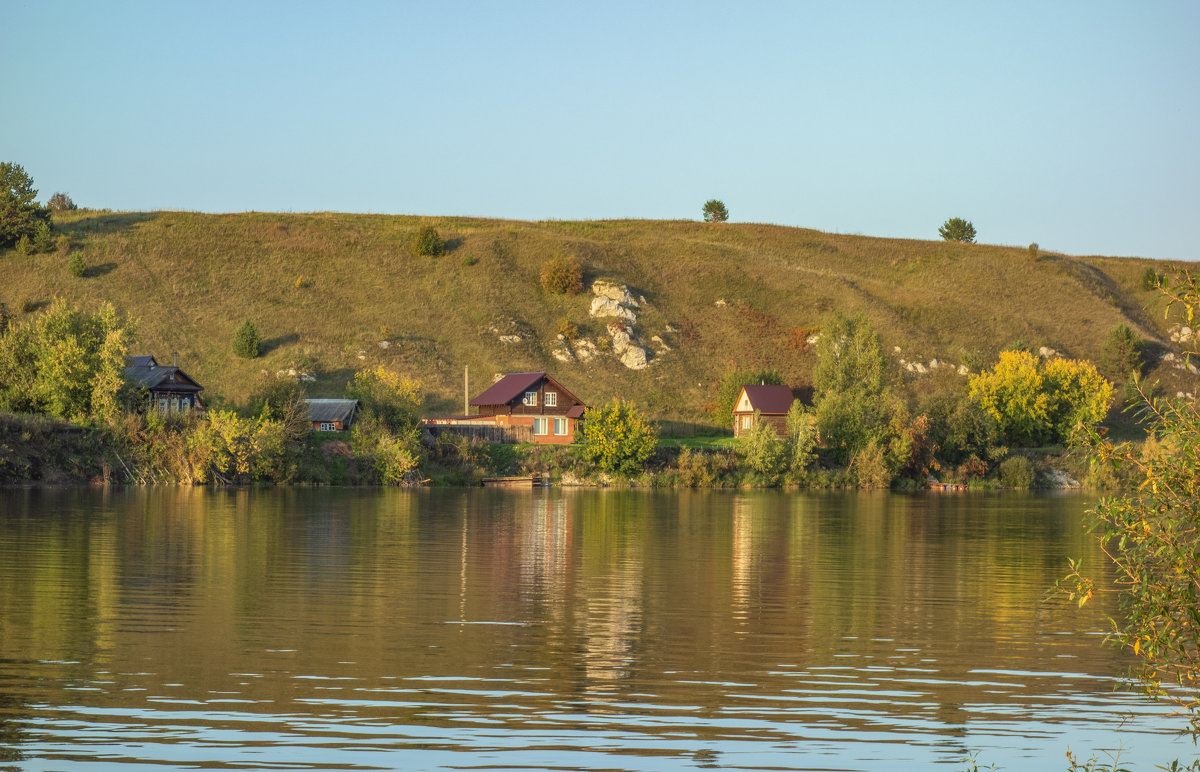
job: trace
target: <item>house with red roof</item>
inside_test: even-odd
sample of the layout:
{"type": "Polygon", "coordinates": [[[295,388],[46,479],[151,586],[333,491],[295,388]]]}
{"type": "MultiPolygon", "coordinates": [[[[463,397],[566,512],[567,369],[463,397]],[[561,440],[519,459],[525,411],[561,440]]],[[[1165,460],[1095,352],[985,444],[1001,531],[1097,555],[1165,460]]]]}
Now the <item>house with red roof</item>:
{"type": "Polygon", "coordinates": [[[476,409],[476,414],[462,417],[426,419],[429,426],[468,426],[523,427],[522,436],[529,432],[533,442],[541,444],[569,444],[574,441],[576,428],[586,409],[585,404],[546,372],[507,373],[469,402],[469,406],[476,409]]]}
{"type": "Polygon", "coordinates": [[[771,425],[779,436],[786,436],[786,417],[795,397],[788,386],[780,385],[745,385],[739,394],[732,412],[734,437],[740,437],[749,432],[755,425],[755,421],[762,421],[771,425]]]}

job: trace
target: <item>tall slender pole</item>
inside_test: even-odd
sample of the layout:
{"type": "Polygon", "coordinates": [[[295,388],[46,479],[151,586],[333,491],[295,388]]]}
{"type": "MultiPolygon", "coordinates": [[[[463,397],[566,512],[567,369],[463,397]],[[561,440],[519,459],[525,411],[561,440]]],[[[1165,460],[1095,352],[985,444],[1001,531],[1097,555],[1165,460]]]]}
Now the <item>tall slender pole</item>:
{"type": "Polygon", "coordinates": [[[469,366],[464,365],[464,410],[463,412],[464,416],[469,415],[469,366]]]}

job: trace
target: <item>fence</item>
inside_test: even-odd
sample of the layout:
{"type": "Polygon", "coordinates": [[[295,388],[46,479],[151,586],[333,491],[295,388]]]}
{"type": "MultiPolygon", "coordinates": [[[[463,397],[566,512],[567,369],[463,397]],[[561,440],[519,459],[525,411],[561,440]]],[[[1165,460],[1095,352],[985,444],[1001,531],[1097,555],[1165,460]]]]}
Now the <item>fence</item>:
{"type": "Polygon", "coordinates": [[[533,442],[533,430],[531,426],[500,426],[467,422],[451,424],[433,424],[425,426],[435,439],[445,432],[453,433],[483,442],[505,444],[528,443],[533,442]]]}

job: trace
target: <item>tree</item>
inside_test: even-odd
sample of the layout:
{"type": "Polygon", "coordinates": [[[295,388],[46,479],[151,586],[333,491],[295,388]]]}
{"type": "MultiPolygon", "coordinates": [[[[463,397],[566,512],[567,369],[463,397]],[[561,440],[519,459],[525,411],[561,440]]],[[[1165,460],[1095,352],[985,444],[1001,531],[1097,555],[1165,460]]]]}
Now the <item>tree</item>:
{"type": "Polygon", "coordinates": [[[994,369],[970,376],[969,397],[994,419],[1010,444],[1025,447],[1070,441],[1080,427],[1091,427],[1105,417],[1113,392],[1112,384],[1102,378],[1091,363],[1077,360],[1057,359],[1046,361],[1031,353],[1023,351],[1004,351],[994,369]]]}
{"type": "Polygon", "coordinates": [[[106,303],[94,314],[67,307],[65,301],[57,300],[46,311],[0,335],[0,409],[9,412],[30,412],[77,420],[90,418],[109,419],[121,413],[120,394],[125,385],[123,376],[127,349],[134,339],[134,324],[106,303]]]}
{"type": "Polygon", "coordinates": [[[836,311],[823,325],[817,347],[818,362],[814,370],[814,405],[822,439],[833,452],[839,463],[847,463],[851,457],[886,429],[889,419],[888,410],[891,399],[885,399],[885,362],[879,341],[868,319],[861,314],[850,318],[836,311]]]}
{"type": "Polygon", "coordinates": [[[710,199],[703,205],[703,218],[705,222],[714,223],[722,223],[727,221],[729,216],[728,210],[722,201],[715,199],[710,199]]]}
{"type": "Polygon", "coordinates": [[[380,480],[385,484],[400,485],[416,484],[420,479],[419,471],[422,457],[419,410],[423,400],[419,383],[382,366],[357,372],[347,391],[347,396],[359,400],[360,410],[351,433],[351,444],[358,453],[371,461],[380,480]]]}
{"type": "Polygon", "coordinates": [[[36,201],[37,191],[33,186],[33,180],[18,163],[0,162],[0,247],[14,246],[23,236],[31,240],[37,235],[39,223],[49,224],[49,211],[39,206],[36,201]]]}
{"type": "Polygon", "coordinates": [[[247,319],[237,329],[234,336],[232,346],[233,353],[242,358],[251,359],[256,358],[260,355],[261,337],[252,321],[247,319]]]}
{"type": "Polygon", "coordinates": [[[578,261],[573,257],[561,255],[556,255],[543,263],[540,274],[540,283],[544,291],[553,294],[565,294],[574,295],[581,291],[583,286],[583,278],[582,269],[578,261]]]}
{"type": "Polygon", "coordinates": [[[443,254],[445,250],[445,245],[440,235],[433,225],[425,225],[417,232],[413,244],[413,254],[424,256],[437,256],[443,254]]]}
{"type": "Polygon", "coordinates": [[[799,400],[795,400],[789,409],[786,420],[789,443],[787,461],[790,478],[798,483],[807,479],[810,468],[817,462],[816,447],[820,438],[815,414],[799,400]]]}
{"type": "Polygon", "coordinates": [[[1103,362],[1109,375],[1117,379],[1136,378],[1140,377],[1143,364],[1143,353],[1144,341],[1127,324],[1120,324],[1110,331],[1102,350],[1103,362]]]}
{"type": "MultiPolygon", "coordinates": [[[[1130,650],[1138,660],[1137,676],[1150,696],[1164,696],[1186,708],[1193,734],[1200,734],[1200,617],[1197,594],[1200,589],[1200,404],[1195,400],[1152,398],[1139,388],[1142,399],[1141,418],[1149,423],[1151,442],[1140,451],[1125,443],[1118,445],[1092,434],[1090,455],[1093,462],[1136,471],[1137,492],[1102,500],[1089,514],[1089,527],[1098,535],[1105,553],[1116,566],[1120,614],[1113,617],[1109,642],[1130,650]],[[1165,692],[1163,683],[1174,683],[1178,688],[1165,692]]],[[[1200,283],[1188,270],[1182,270],[1171,287],[1158,287],[1169,300],[1168,313],[1181,308],[1188,324],[1200,313],[1200,283]]],[[[1082,574],[1078,563],[1071,561],[1071,572],[1062,586],[1081,606],[1097,592],[1093,581],[1082,574]]],[[[1200,355],[1198,346],[1188,356],[1200,355]]]]}
{"type": "Polygon", "coordinates": [[[53,212],[75,211],[78,207],[68,194],[61,192],[57,192],[52,195],[48,201],[48,207],[53,212]]]}
{"type": "Polygon", "coordinates": [[[953,217],[947,220],[939,229],[939,233],[944,240],[958,242],[971,243],[975,241],[976,235],[976,230],[971,222],[961,218],[953,217]]]}
{"type": "Polygon", "coordinates": [[[644,469],[644,465],[656,448],[658,436],[657,430],[632,403],[614,398],[604,406],[588,409],[585,413],[580,431],[582,435],[582,453],[584,458],[604,472],[631,477],[640,474],[644,469]]]}

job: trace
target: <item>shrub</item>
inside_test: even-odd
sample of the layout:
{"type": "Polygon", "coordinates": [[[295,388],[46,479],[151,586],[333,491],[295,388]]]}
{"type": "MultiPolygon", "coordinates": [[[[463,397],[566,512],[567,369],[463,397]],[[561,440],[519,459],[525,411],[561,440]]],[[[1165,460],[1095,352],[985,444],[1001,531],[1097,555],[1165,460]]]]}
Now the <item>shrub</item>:
{"type": "Polygon", "coordinates": [[[0,335],[1,335],[8,330],[12,322],[12,318],[5,303],[0,302],[0,335]]]}
{"type": "Polygon", "coordinates": [[[32,247],[35,252],[50,252],[54,247],[54,238],[50,224],[48,222],[42,221],[36,225],[32,239],[32,247]]]}
{"type": "Polygon", "coordinates": [[[1027,457],[1017,455],[1009,457],[1000,464],[998,468],[1000,483],[1003,487],[1021,490],[1027,490],[1033,486],[1035,478],[1033,466],[1027,457]]]}
{"type": "Polygon", "coordinates": [[[232,347],[233,353],[242,358],[251,359],[258,357],[260,353],[261,338],[255,326],[250,319],[246,319],[236,331],[233,340],[232,347]]]}
{"type": "Polygon", "coordinates": [[[15,249],[19,255],[26,256],[34,253],[35,251],[33,244],[28,235],[22,235],[16,240],[15,249]]]}
{"type": "Polygon", "coordinates": [[[1104,418],[1113,393],[1113,386],[1100,376],[1092,364],[1078,360],[1054,359],[1044,362],[1038,356],[1022,351],[1004,351],[994,369],[970,377],[969,384],[970,398],[993,417],[1010,443],[1026,447],[1052,442],[1067,442],[1079,426],[1090,427],[1104,418]]]}
{"type": "Polygon", "coordinates": [[[657,443],[657,430],[632,403],[615,399],[603,406],[586,410],[581,428],[582,440],[582,453],[585,459],[602,471],[627,476],[635,476],[644,471],[644,465],[654,451],[657,443]]]}
{"type": "Polygon", "coordinates": [[[76,252],[69,257],[68,262],[68,270],[71,275],[77,277],[83,277],[86,272],[86,262],[81,252],[76,252]]]}
{"type": "Polygon", "coordinates": [[[1037,260],[1040,254],[1040,250],[1039,246],[1037,242],[1032,242],[1027,248],[1030,259],[1037,260]]]}
{"type": "Polygon", "coordinates": [[[50,197],[48,203],[49,209],[54,212],[75,211],[78,207],[68,194],[61,192],[57,192],[50,197]]]}
{"type": "Polygon", "coordinates": [[[38,304],[37,301],[31,298],[23,298],[20,304],[20,311],[26,314],[30,313],[36,309],[38,304]]]}
{"type": "Polygon", "coordinates": [[[300,289],[304,289],[310,287],[312,284],[311,280],[302,275],[298,275],[294,283],[295,288],[300,289]]]}
{"type": "Polygon", "coordinates": [[[795,400],[789,410],[786,421],[790,444],[788,463],[788,473],[791,480],[802,483],[807,480],[810,470],[818,459],[815,452],[819,437],[816,415],[802,404],[800,400],[795,400]]]}
{"type": "Polygon", "coordinates": [[[582,290],[583,284],[582,268],[574,257],[556,255],[543,263],[540,275],[540,282],[543,290],[551,294],[576,294],[582,290]]]}
{"type": "Polygon", "coordinates": [[[859,488],[875,489],[888,487],[891,482],[892,476],[888,468],[884,450],[878,441],[873,438],[851,458],[850,469],[857,481],[859,488]]]}
{"type": "Polygon", "coordinates": [[[1109,375],[1117,379],[1131,378],[1135,380],[1140,376],[1143,365],[1143,352],[1144,342],[1127,324],[1120,324],[1110,331],[1102,350],[1102,360],[1109,375]]]}
{"type": "Polygon", "coordinates": [[[704,488],[730,484],[736,465],[736,460],[730,451],[717,449],[713,450],[691,449],[684,447],[680,452],[677,459],[677,481],[680,486],[704,488]]]}
{"type": "Polygon", "coordinates": [[[974,242],[976,237],[976,230],[971,222],[959,217],[951,217],[939,229],[939,233],[942,238],[947,241],[970,243],[974,242]]]}
{"type": "Polygon", "coordinates": [[[478,261],[475,256],[471,254],[468,254],[463,257],[462,263],[464,266],[469,267],[475,265],[478,261]]]}
{"type": "Polygon", "coordinates": [[[1144,269],[1141,281],[1141,285],[1144,290],[1153,290],[1158,289],[1161,285],[1162,281],[1161,277],[1154,268],[1149,266],[1144,269]]]}
{"type": "Polygon", "coordinates": [[[579,329],[577,324],[570,320],[566,319],[560,319],[557,324],[557,334],[562,335],[565,340],[569,341],[573,341],[579,338],[579,329]]]}
{"type": "Polygon", "coordinates": [[[768,484],[775,484],[784,471],[787,458],[787,446],[778,436],[774,428],[767,422],[761,420],[761,415],[756,412],[754,426],[742,438],[738,450],[745,463],[768,484]]]}
{"type": "Polygon", "coordinates": [[[417,232],[413,244],[413,254],[424,256],[437,256],[443,254],[445,250],[445,245],[438,231],[431,224],[423,227],[417,232]]]}
{"type": "Polygon", "coordinates": [[[729,213],[722,201],[715,199],[710,199],[704,205],[702,210],[704,222],[721,223],[728,221],[729,213]]]}

